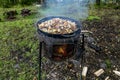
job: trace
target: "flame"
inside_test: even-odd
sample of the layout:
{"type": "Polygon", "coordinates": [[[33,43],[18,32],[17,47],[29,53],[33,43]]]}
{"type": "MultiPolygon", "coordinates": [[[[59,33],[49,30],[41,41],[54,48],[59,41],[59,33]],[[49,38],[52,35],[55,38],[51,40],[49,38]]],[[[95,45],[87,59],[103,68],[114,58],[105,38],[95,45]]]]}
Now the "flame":
{"type": "Polygon", "coordinates": [[[63,48],[60,47],[58,51],[60,53],[64,53],[65,52],[63,48]]]}
{"type": "Polygon", "coordinates": [[[61,46],[58,48],[58,53],[64,55],[62,56],[66,56],[66,50],[67,46],[65,45],[61,46]]]}
{"type": "Polygon", "coordinates": [[[62,59],[68,58],[72,56],[73,55],[74,45],[75,44],[63,44],[59,45],[53,45],[53,59],[59,61],[62,59]]]}

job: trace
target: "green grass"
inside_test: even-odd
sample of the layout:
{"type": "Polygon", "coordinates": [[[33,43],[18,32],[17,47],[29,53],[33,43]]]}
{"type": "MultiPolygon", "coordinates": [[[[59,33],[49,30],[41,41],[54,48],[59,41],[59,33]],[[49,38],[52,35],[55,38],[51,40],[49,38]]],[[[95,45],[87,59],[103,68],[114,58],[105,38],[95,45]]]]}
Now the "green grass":
{"type": "Polygon", "coordinates": [[[23,7],[19,6],[15,6],[11,8],[0,8],[0,19],[2,19],[2,21],[6,21],[4,14],[3,16],[4,12],[12,11],[10,10],[16,10],[18,14],[17,16],[16,14],[16,20],[24,19],[21,14],[21,10],[24,9],[30,9],[31,11],[31,15],[24,18],[29,19],[27,18],[31,19],[35,18],[37,12],[37,8],[33,5],[34,6],[25,6],[23,7]]]}
{"type": "Polygon", "coordinates": [[[111,65],[111,61],[108,59],[106,59],[105,62],[107,66],[108,69],[110,69],[112,64],[111,65]]]}
{"type": "MultiPolygon", "coordinates": [[[[24,8],[22,7],[20,8],[11,8],[7,9],[0,8],[0,17],[2,20],[2,22],[0,22],[0,80],[31,80],[36,76],[38,76],[38,54],[39,56],[38,49],[38,40],[36,36],[36,32],[35,23],[37,19],[35,17],[34,19],[32,18],[36,16],[36,14],[33,14],[29,16],[25,17],[23,17],[19,14],[17,15],[17,19],[13,21],[9,21],[5,19],[4,19],[3,15],[2,15],[4,11],[14,10],[14,9],[18,11],[20,14],[20,10],[24,8]]],[[[26,8],[30,9],[34,12],[36,10],[35,6],[34,8],[31,6],[26,8]]]]}
{"type": "Polygon", "coordinates": [[[100,20],[101,18],[97,16],[90,16],[86,19],[89,20],[100,20]]]}

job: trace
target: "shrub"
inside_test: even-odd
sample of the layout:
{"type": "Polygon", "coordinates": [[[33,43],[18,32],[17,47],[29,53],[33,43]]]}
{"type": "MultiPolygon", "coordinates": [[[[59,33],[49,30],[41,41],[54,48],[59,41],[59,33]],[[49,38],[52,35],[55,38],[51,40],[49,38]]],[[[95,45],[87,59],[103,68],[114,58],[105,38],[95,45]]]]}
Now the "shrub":
{"type": "Polygon", "coordinates": [[[30,5],[36,2],[38,0],[0,0],[0,3],[2,3],[0,6],[1,7],[7,8],[11,7],[15,5],[19,5],[18,4],[23,6],[24,5],[30,5]]]}

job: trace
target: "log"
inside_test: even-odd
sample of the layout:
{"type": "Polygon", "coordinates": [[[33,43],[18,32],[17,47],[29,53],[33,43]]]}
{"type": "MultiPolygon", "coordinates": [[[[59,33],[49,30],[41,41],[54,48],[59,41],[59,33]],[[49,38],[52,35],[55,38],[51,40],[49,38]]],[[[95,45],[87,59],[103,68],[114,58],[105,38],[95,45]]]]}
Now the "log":
{"type": "Polygon", "coordinates": [[[105,79],[105,80],[109,80],[109,76],[108,75],[105,79]]]}
{"type": "Polygon", "coordinates": [[[86,30],[81,30],[82,33],[91,33],[92,35],[93,32],[86,30]]]}
{"type": "Polygon", "coordinates": [[[88,69],[88,67],[83,67],[82,74],[82,79],[85,80],[86,80],[86,76],[88,69]]]}
{"type": "Polygon", "coordinates": [[[98,77],[105,72],[104,71],[103,69],[100,69],[98,70],[95,72],[94,71],[94,75],[96,75],[98,77]]]}
{"type": "Polygon", "coordinates": [[[120,72],[115,70],[112,71],[117,75],[120,76],[120,72]]]}

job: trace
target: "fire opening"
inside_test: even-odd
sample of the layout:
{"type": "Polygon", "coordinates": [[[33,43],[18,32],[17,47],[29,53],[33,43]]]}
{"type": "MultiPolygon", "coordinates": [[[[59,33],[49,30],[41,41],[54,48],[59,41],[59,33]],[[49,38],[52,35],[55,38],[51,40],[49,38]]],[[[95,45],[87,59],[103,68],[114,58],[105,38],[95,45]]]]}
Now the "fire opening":
{"type": "Polygon", "coordinates": [[[58,61],[62,61],[60,60],[64,59],[68,58],[72,56],[74,52],[74,44],[56,44],[58,45],[53,45],[53,55],[52,56],[53,60],[58,61]]]}

